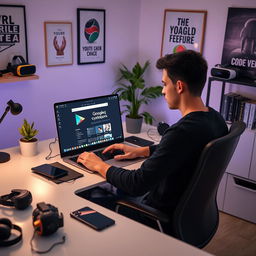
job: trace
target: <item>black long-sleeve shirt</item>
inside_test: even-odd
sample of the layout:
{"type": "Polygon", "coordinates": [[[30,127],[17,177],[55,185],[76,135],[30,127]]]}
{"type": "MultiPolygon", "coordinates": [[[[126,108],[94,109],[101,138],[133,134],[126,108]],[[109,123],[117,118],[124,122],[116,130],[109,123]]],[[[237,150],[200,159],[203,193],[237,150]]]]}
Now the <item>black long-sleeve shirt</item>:
{"type": "Polygon", "coordinates": [[[221,115],[213,109],[209,107],[209,112],[192,112],[185,116],[166,130],[159,144],[150,147],[150,157],[144,161],[140,168],[136,170],[128,170],[111,166],[107,172],[107,181],[116,187],[134,196],[139,196],[149,192],[147,197],[146,204],[163,211],[167,213],[171,213],[180,197],[185,189],[196,167],[201,152],[206,144],[212,140],[225,135],[228,131],[226,124],[221,115]]]}

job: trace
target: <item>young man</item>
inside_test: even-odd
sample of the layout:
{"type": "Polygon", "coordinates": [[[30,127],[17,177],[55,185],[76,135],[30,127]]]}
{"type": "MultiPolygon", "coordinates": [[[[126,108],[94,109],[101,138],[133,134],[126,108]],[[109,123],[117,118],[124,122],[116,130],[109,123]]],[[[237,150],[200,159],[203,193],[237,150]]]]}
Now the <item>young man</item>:
{"type": "Polygon", "coordinates": [[[148,157],[143,163],[139,169],[132,171],[111,166],[105,163],[93,153],[84,152],[79,156],[78,161],[85,165],[89,169],[98,172],[111,184],[125,192],[133,196],[141,196],[148,192],[145,203],[166,213],[171,214],[183,192],[186,188],[191,177],[195,169],[200,155],[205,145],[210,141],[219,137],[226,135],[228,131],[226,124],[220,114],[211,108],[205,106],[201,98],[201,94],[206,81],[207,71],[207,63],[203,57],[198,53],[191,50],[187,50],[182,52],[168,55],[159,59],[156,64],[157,68],[162,70],[163,94],[169,109],[177,109],[182,113],[182,118],[176,123],[168,128],[165,132],[159,144],[154,146],[137,148],[121,144],[112,145],[106,148],[104,152],[120,149],[124,151],[124,155],[119,155],[114,158],[119,159],[129,159],[137,157],[148,157]]]}

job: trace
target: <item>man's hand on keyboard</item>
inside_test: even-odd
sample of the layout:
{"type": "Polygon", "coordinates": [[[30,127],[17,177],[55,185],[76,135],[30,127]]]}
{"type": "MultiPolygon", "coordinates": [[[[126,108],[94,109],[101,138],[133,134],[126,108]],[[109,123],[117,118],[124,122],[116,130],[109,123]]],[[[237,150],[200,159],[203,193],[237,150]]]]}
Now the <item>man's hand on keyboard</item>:
{"type": "Polygon", "coordinates": [[[134,147],[123,144],[113,144],[104,149],[103,154],[107,152],[112,152],[116,150],[120,150],[124,152],[123,154],[116,155],[115,154],[114,159],[118,160],[131,159],[132,159],[140,157],[148,157],[150,153],[149,148],[150,147],[134,147]]]}
{"type": "Polygon", "coordinates": [[[110,165],[102,161],[102,159],[92,152],[83,152],[82,155],[81,153],[77,159],[78,164],[79,163],[82,163],[85,167],[92,171],[95,171],[99,173],[104,177],[106,177],[106,173],[110,166],[110,165]]]}

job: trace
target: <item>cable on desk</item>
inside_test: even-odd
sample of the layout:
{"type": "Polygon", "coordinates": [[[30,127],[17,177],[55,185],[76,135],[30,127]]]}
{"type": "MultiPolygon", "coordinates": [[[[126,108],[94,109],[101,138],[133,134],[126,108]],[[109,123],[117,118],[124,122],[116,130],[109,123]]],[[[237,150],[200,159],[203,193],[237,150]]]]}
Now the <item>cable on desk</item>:
{"type": "Polygon", "coordinates": [[[149,128],[147,132],[147,136],[152,140],[159,143],[161,139],[161,137],[158,132],[156,128],[149,128]]]}
{"type": "Polygon", "coordinates": [[[55,137],[54,141],[49,143],[49,147],[50,153],[44,158],[47,160],[49,160],[56,157],[60,155],[61,154],[56,154],[58,155],[51,156],[52,152],[52,150],[51,146],[57,142],[59,140],[56,138],[55,137]]]}
{"type": "Polygon", "coordinates": [[[34,252],[39,253],[37,254],[42,254],[50,252],[56,245],[64,244],[65,242],[65,236],[63,236],[61,241],[53,243],[47,250],[38,250],[34,248],[33,243],[34,238],[35,238],[36,231],[35,229],[32,237],[30,241],[31,251],[34,252]]]}

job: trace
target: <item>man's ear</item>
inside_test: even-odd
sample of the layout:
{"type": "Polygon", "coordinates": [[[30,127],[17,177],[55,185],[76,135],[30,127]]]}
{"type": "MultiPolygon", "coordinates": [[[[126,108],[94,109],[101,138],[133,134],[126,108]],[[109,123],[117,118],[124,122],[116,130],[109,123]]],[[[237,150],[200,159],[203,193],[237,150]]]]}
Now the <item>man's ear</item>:
{"type": "Polygon", "coordinates": [[[186,85],[183,81],[179,80],[176,82],[176,90],[178,94],[180,94],[184,92],[185,90],[186,85]]]}

